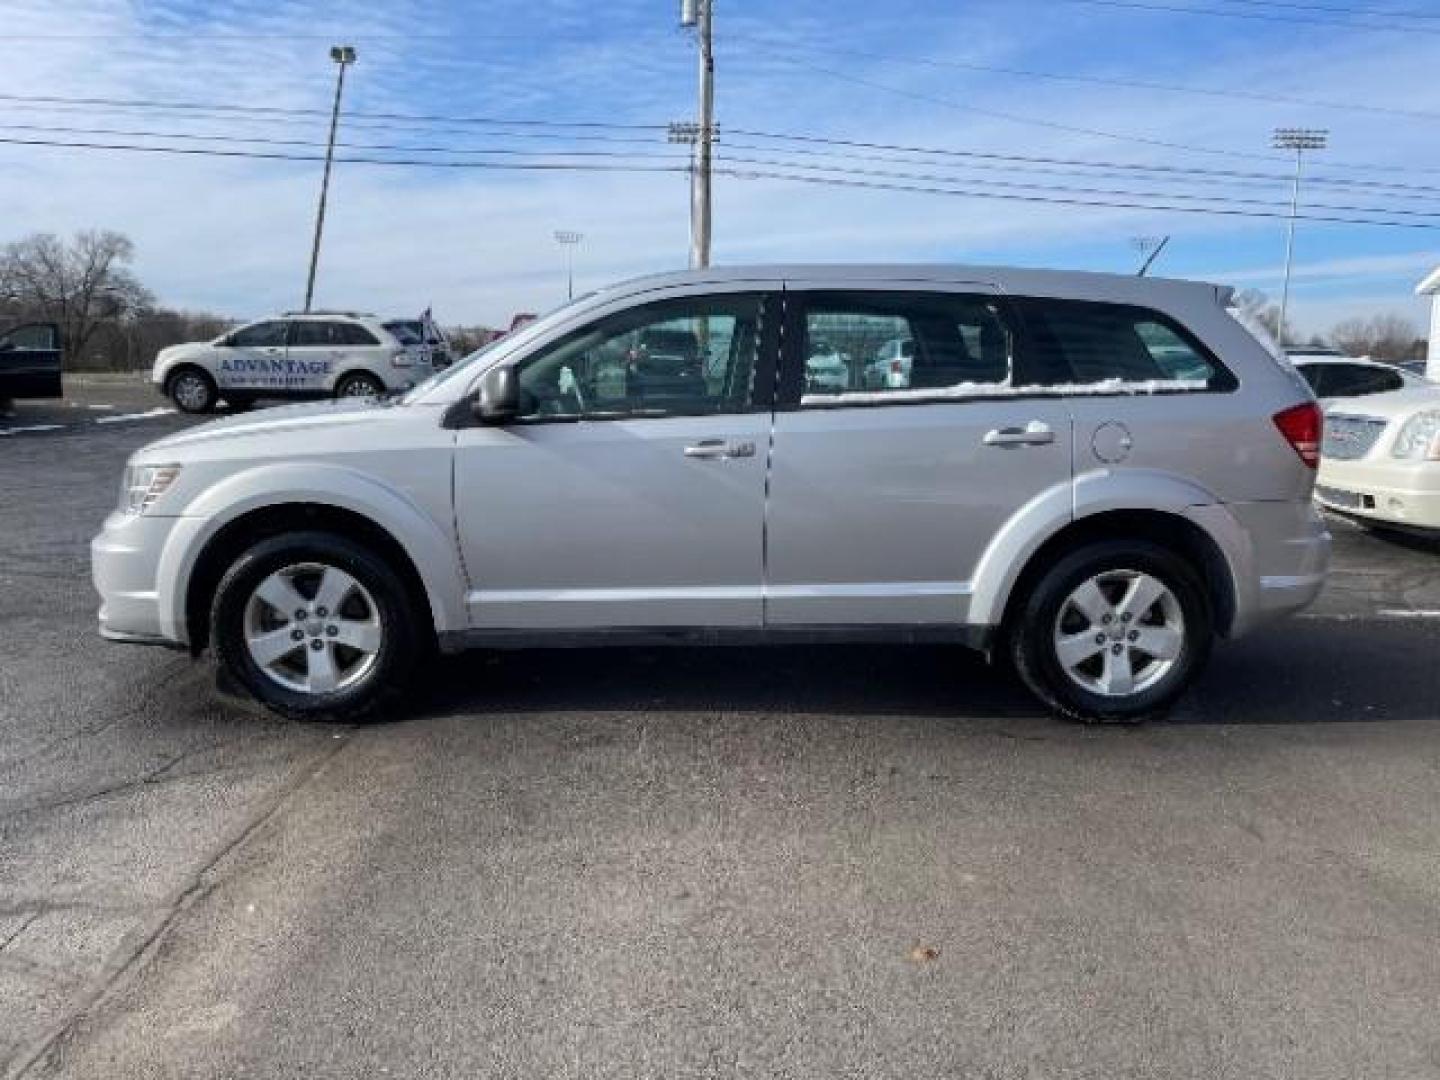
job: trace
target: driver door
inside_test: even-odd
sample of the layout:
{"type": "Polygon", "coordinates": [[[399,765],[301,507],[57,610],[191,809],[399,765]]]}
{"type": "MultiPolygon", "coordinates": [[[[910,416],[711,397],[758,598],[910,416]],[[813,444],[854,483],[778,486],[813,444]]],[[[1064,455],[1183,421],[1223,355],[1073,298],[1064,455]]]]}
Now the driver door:
{"type": "Polygon", "coordinates": [[[517,361],[523,416],[504,426],[468,427],[457,432],[455,500],[459,539],[470,580],[467,606],[473,631],[761,626],[764,502],[778,325],[768,295],[750,290],[657,300],[608,314],[517,361]]]}

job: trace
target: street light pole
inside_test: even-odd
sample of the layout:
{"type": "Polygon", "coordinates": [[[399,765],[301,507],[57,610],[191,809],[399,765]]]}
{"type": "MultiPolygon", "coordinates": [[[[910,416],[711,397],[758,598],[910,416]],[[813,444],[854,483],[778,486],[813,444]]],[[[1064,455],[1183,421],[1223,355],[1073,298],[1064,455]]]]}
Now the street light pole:
{"type": "Polygon", "coordinates": [[[575,249],[583,239],[583,233],[571,230],[556,230],[553,235],[556,242],[560,244],[566,255],[567,285],[567,299],[573,299],[574,295],[573,284],[573,254],[575,249]]]}
{"type": "Polygon", "coordinates": [[[1283,287],[1276,337],[1281,345],[1285,344],[1286,323],[1291,279],[1294,243],[1304,151],[1325,149],[1328,142],[1328,131],[1319,129],[1279,128],[1274,131],[1271,145],[1276,149],[1295,150],[1296,166],[1292,184],[1292,195],[1287,230],[1283,287]]]}
{"type": "Polygon", "coordinates": [[[356,60],[356,50],[350,46],[333,46],[330,51],[330,58],[339,66],[321,187],[304,303],[304,311],[311,311],[318,258],[322,236],[338,121],[346,68],[356,60]]]}

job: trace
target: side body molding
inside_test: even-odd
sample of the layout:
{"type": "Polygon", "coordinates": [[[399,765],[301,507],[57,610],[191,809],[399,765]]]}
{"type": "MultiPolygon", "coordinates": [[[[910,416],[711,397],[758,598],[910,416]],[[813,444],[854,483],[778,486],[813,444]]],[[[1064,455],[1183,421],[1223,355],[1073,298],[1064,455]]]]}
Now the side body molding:
{"type": "Polygon", "coordinates": [[[386,530],[407,552],[424,585],[438,635],[465,629],[464,603],[465,578],[453,537],[434,517],[397,490],[367,474],[336,464],[280,464],[262,465],[225,478],[188,505],[169,536],[158,564],[157,585],[162,633],[175,640],[188,642],[185,608],[191,574],[204,547],[229,523],[252,511],[285,504],[318,504],[354,512],[386,530]]]}
{"type": "Polygon", "coordinates": [[[1245,535],[1212,493],[1189,480],[1157,470],[1125,469],[1099,469],[1078,475],[1072,483],[1058,484],[1040,493],[1017,511],[995,536],[980,559],[974,575],[968,621],[974,624],[996,626],[1002,621],[1014,584],[1037,551],[1050,539],[1069,524],[1104,512],[1145,510],[1173,514],[1200,527],[1215,542],[1229,565],[1232,581],[1245,581],[1253,560],[1245,535]]]}

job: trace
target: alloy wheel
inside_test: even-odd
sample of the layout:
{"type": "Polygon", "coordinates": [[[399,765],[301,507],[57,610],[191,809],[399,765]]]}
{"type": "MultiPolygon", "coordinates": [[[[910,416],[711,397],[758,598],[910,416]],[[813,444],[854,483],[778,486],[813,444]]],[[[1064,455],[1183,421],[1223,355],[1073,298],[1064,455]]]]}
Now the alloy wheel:
{"type": "Polygon", "coordinates": [[[1178,663],[1185,645],[1185,626],[1182,608],[1175,594],[1159,578],[1139,570],[1108,570],[1085,580],[1071,592],[1059,609],[1053,629],[1053,648],[1060,667],[1073,682],[1085,690],[1106,697],[1127,697],[1146,691],[1162,680],[1178,663]]]}
{"type": "Polygon", "coordinates": [[[380,611],[369,591],[352,575],[336,567],[320,563],[305,562],[284,567],[264,577],[247,601],[244,616],[244,641],[251,660],[270,679],[286,689],[300,693],[321,694],[347,690],[365,679],[376,666],[385,634],[380,611]]]}

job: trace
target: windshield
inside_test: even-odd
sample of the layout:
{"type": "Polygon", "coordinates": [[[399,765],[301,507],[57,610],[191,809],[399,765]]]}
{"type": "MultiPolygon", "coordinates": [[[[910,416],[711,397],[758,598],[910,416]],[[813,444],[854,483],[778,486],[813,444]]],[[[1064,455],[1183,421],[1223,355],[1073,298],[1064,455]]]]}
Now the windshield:
{"type": "Polygon", "coordinates": [[[448,367],[430,376],[404,395],[401,403],[408,403],[420,395],[456,378],[468,378],[477,368],[478,362],[502,345],[509,345],[522,335],[528,337],[542,333],[551,325],[567,316],[571,309],[592,299],[596,294],[592,292],[577,297],[548,312],[533,322],[485,345],[467,355],[448,367]]]}
{"type": "Polygon", "coordinates": [[[425,343],[421,323],[417,320],[398,320],[385,323],[384,327],[393,334],[402,345],[417,345],[425,343]]]}

